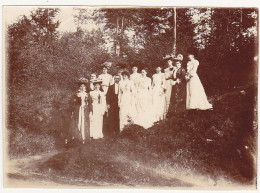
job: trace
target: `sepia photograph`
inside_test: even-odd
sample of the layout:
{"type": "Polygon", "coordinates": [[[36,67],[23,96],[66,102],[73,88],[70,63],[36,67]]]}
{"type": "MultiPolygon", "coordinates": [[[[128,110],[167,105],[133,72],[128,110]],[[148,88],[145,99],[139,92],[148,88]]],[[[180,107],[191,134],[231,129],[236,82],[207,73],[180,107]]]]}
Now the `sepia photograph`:
{"type": "Polygon", "coordinates": [[[2,31],[3,35],[3,66],[4,98],[3,133],[4,155],[4,188],[71,188],[98,189],[103,188],[126,189],[137,188],[184,190],[257,190],[258,113],[258,80],[259,12],[257,7],[206,7],[142,6],[9,6],[5,5],[2,9],[3,15],[2,31]]]}

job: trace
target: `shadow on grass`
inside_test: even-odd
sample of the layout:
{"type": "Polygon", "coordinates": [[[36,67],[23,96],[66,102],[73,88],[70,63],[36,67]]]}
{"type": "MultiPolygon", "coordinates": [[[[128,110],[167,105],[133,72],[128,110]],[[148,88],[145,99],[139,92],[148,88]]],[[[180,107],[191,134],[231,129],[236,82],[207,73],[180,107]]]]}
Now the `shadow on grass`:
{"type": "Polygon", "coordinates": [[[59,153],[37,167],[39,172],[48,173],[74,178],[80,178],[113,184],[131,186],[165,186],[174,187],[183,186],[187,187],[192,186],[192,182],[185,182],[178,179],[178,173],[188,174],[195,173],[211,178],[216,182],[220,178],[247,185],[255,185],[256,170],[255,155],[256,157],[257,129],[254,124],[255,118],[254,110],[256,102],[255,99],[256,91],[254,87],[250,87],[241,92],[235,92],[230,95],[226,95],[220,99],[214,100],[214,111],[189,111],[175,115],[168,119],[146,130],[139,126],[135,125],[129,125],[117,137],[97,140],[93,140],[85,145],[81,145],[71,149],[65,153],[59,153]]]}

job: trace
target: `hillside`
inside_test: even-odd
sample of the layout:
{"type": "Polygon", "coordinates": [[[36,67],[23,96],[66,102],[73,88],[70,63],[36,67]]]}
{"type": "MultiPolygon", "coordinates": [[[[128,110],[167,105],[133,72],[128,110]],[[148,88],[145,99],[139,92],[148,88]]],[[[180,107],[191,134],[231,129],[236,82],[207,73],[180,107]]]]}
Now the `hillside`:
{"type": "Polygon", "coordinates": [[[66,147],[57,153],[39,161],[30,169],[36,174],[47,176],[47,179],[61,183],[71,183],[75,185],[75,181],[80,185],[84,185],[87,180],[87,185],[93,186],[148,187],[154,186],[161,187],[169,187],[204,188],[209,186],[216,187],[242,185],[245,187],[255,188],[256,178],[256,162],[257,126],[255,106],[256,102],[256,89],[253,87],[249,87],[243,90],[234,90],[234,92],[215,98],[211,101],[214,106],[214,111],[192,111],[181,113],[161,122],[146,130],[136,125],[129,125],[118,137],[90,141],[88,144],[71,147],[66,147]],[[61,178],[74,180],[74,182],[60,181],[61,178]]]}

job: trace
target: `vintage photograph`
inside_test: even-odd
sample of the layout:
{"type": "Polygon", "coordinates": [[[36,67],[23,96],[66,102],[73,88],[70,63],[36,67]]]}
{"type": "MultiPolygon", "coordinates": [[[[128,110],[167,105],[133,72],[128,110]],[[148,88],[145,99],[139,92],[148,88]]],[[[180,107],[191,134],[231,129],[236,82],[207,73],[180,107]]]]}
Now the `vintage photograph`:
{"type": "Polygon", "coordinates": [[[3,48],[4,86],[5,101],[4,106],[4,188],[138,188],[232,190],[257,189],[257,134],[258,126],[257,113],[258,69],[258,27],[259,21],[258,8],[250,7],[190,7],[78,6],[3,6],[3,30],[4,44],[3,48]]]}

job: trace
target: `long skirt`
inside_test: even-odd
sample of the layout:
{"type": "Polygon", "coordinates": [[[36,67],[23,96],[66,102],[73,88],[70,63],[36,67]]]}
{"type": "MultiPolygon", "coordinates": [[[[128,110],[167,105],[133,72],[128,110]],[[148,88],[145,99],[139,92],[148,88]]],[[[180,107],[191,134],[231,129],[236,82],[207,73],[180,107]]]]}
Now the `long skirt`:
{"type": "Polygon", "coordinates": [[[88,106],[87,105],[83,107],[84,109],[83,111],[82,107],[78,106],[75,107],[73,112],[73,116],[71,120],[70,131],[71,138],[74,139],[85,141],[91,140],[90,139],[90,123],[89,114],[90,110],[88,106]]]}
{"type": "Polygon", "coordinates": [[[165,113],[168,113],[169,108],[170,104],[172,89],[171,80],[166,80],[166,85],[165,98],[166,106],[165,113]]]}
{"type": "Polygon", "coordinates": [[[183,83],[174,85],[172,88],[171,101],[168,113],[169,114],[173,115],[175,113],[179,113],[184,111],[186,107],[186,84],[184,81],[183,83]]]}
{"type": "Polygon", "coordinates": [[[187,83],[187,91],[186,108],[189,109],[197,109],[204,110],[211,109],[212,107],[212,105],[208,102],[206,94],[202,84],[198,76],[196,75],[192,77],[191,78],[187,83]]]}
{"type": "Polygon", "coordinates": [[[152,105],[152,93],[151,93],[148,91],[143,91],[138,93],[138,99],[137,103],[138,109],[138,115],[135,121],[135,124],[139,125],[145,128],[146,129],[152,126],[154,122],[154,115],[152,105]]]}
{"type": "Polygon", "coordinates": [[[125,126],[130,123],[131,117],[131,93],[129,92],[125,93],[124,92],[121,96],[120,109],[119,113],[120,121],[120,131],[122,131],[124,127],[125,126]]]}
{"type": "Polygon", "coordinates": [[[136,119],[138,114],[137,105],[138,98],[137,97],[137,93],[133,92],[132,94],[131,92],[131,98],[130,105],[131,103],[130,108],[130,117],[132,122],[135,122],[136,119]]]}
{"type": "Polygon", "coordinates": [[[163,90],[163,88],[159,87],[155,87],[153,88],[152,103],[153,112],[154,116],[154,120],[155,122],[163,120],[165,117],[165,108],[166,104],[165,99],[165,94],[163,90]]]}
{"type": "Polygon", "coordinates": [[[90,138],[91,136],[94,140],[95,139],[103,138],[103,117],[105,110],[102,104],[93,104],[93,111],[94,112],[90,113],[90,138]]]}

